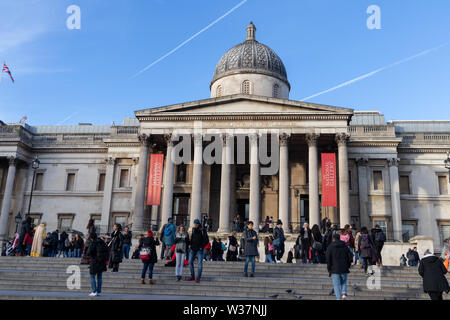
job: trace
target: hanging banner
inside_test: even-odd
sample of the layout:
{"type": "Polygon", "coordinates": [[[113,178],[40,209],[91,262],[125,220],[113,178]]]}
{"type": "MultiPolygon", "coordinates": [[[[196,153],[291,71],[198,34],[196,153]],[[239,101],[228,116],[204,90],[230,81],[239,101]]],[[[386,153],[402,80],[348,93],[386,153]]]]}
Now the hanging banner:
{"type": "Polygon", "coordinates": [[[160,200],[162,180],[163,164],[164,154],[151,154],[150,158],[149,175],[148,185],[147,200],[147,205],[160,205],[160,200]]]}
{"type": "Polygon", "coordinates": [[[336,177],[336,162],[335,153],[321,153],[322,175],[322,206],[327,207],[337,207],[336,177]]]}

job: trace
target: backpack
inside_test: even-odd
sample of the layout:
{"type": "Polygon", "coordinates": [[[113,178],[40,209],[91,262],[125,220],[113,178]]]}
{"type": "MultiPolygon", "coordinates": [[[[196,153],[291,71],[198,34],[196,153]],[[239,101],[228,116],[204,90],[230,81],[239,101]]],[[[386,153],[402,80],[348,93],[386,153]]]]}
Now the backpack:
{"type": "Polygon", "coordinates": [[[222,251],[226,251],[227,249],[226,245],[222,242],[221,243],[221,247],[222,251]]]}
{"type": "Polygon", "coordinates": [[[99,241],[96,246],[96,260],[101,263],[108,261],[109,257],[109,252],[108,247],[103,241],[99,241]]]}
{"type": "Polygon", "coordinates": [[[164,236],[168,237],[172,235],[173,231],[172,228],[168,227],[165,227],[164,230],[164,236]]]}
{"type": "Polygon", "coordinates": [[[380,231],[375,234],[375,241],[378,242],[384,242],[386,241],[386,237],[384,233],[381,231],[380,231]]]}
{"type": "Polygon", "coordinates": [[[141,249],[139,253],[140,257],[142,261],[146,261],[150,260],[151,249],[147,247],[145,247],[141,249]]]}
{"type": "Polygon", "coordinates": [[[361,234],[360,239],[360,248],[364,249],[366,248],[370,248],[371,246],[369,240],[369,236],[366,234],[361,234]]]}

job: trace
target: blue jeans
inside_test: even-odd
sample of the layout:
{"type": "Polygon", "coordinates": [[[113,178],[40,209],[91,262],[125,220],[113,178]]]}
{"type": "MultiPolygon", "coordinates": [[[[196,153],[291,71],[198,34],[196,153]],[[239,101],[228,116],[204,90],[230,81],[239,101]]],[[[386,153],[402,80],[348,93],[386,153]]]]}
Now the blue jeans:
{"type": "Polygon", "coordinates": [[[285,251],[285,247],[284,242],[281,241],[279,246],[277,246],[275,247],[276,251],[276,256],[277,260],[281,260],[281,259],[283,256],[285,251]]]}
{"type": "Polygon", "coordinates": [[[154,264],[155,263],[152,263],[144,262],[143,269],[142,268],[141,278],[144,279],[145,279],[145,275],[148,268],[149,274],[149,279],[152,279],[154,264]]]}
{"type": "Polygon", "coordinates": [[[359,254],[357,250],[355,249],[353,249],[354,257],[354,264],[358,264],[357,263],[359,259],[359,254]]]}
{"type": "Polygon", "coordinates": [[[26,245],[26,254],[28,257],[31,253],[31,247],[33,246],[29,245],[26,245]]]}
{"type": "Polygon", "coordinates": [[[81,248],[77,248],[79,249],[74,249],[74,257],[81,257],[81,248]]]}
{"type": "Polygon", "coordinates": [[[344,274],[332,274],[332,279],[335,293],[337,301],[342,299],[342,295],[343,293],[347,294],[347,280],[348,274],[346,273],[344,274]]]}
{"type": "Polygon", "coordinates": [[[204,252],[203,249],[197,250],[193,250],[191,249],[189,253],[189,262],[191,277],[195,278],[194,260],[195,256],[197,256],[198,268],[198,278],[201,278],[202,272],[202,268],[204,252]]]}
{"type": "Polygon", "coordinates": [[[91,274],[90,276],[92,292],[95,292],[99,294],[101,293],[102,279],[102,274],[101,272],[97,274],[91,274]],[[96,275],[97,277],[97,284],[96,281],[96,275]]]}
{"type": "Polygon", "coordinates": [[[122,249],[122,260],[124,256],[126,259],[130,259],[129,258],[130,245],[126,244],[123,244],[122,249]]]}
{"type": "Polygon", "coordinates": [[[271,263],[275,262],[273,260],[272,254],[268,253],[270,254],[266,254],[265,262],[267,263],[271,263]]]}
{"type": "Polygon", "coordinates": [[[163,241],[161,244],[161,250],[160,259],[163,260],[164,258],[164,254],[166,246],[166,245],[163,241]]]}
{"type": "Polygon", "coordinates": [[[247,274],[248,272],[248,265],[250,261],[252,265],[251,274],[254,274],[255,270],[255,256],[246,256],[246,259],[244,267],[244,273],[247,274]]]}

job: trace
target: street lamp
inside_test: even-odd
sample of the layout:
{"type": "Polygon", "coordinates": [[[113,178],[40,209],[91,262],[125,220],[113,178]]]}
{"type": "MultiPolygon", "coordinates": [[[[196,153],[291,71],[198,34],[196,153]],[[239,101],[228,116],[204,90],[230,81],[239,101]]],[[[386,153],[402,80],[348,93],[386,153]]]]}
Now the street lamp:
{"type": "Polygon", "coordinates": [[[447,157],[444,161],[445,164],[445,168],[449,170],[449,182],[450,180],[450,154],[448,151],[447,153],[447,157]]]}
{"type": "Polygon", "coordinates": [[[31,188],[31,192],[30,197],[28,209],[28,216],[30,213],[31,203],[33,194],[34,186],[36,171],[39,168],[40,162],[37,157],[32,161],[32,167],[34,171],[33,172],[33,176],[31,188]]]}
{"type": "Polygon", "coordinates": [[[16,228],[15,234],[16,232],[17,234],[18,226],[22,220],[22,217],[20,211],[19,211],[15,218],[16,228]]]}

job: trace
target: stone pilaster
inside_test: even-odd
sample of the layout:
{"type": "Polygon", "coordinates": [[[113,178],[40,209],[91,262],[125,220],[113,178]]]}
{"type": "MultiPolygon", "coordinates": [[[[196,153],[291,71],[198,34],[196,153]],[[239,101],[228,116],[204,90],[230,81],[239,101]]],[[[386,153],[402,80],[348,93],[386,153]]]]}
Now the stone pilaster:
{"type": "Polygon", "coordinates": [[[289,207],[290,201],[289,178],[289,156],[288,149],[289,139],[289,135],[285,133],[280,135],[280,158],[279,165],[280,163],[279,172],[279,218],[283,223],[285,230],[289,230],[290,221],[289,220],[289,207]]]}
{"type": "Polygon", "coordinates": [[[202,134],[194,134],[194,154],[193,173],[191,195],[191,199],[190,222],[190,228],[194,227],[194,220],[198,219],[201,221],[202,183],[203,157],[203,138],[202,134]]]}
{"type": "Polygon", "coordinates": [[[231,163],[233,162],[231,157],[232,155],[231,149],[233,136],[225,133],[222,137],[222,154],[221,177],[220,204],[219,227],[218,232],[222,233],[226,233],[230,231],[230,211],[231,189],[231,163]]]}
{"type": "Polygon", "coordinates": [[[174,163],[172,158],[173,142],[172,138],[172,134],[166,134],[164,137],[166,141],[167,145],[166,156],[164,177],[163,199],[161,211],[161,223],[159,227],[161,229],[167,223],[169,218],[172,217],[173,205],[173,194],[174,172],[174,163]]]}
{"type": "Polygon", "coordinates": [[[349,139],[349,135],[345,133],[338,133],[335,138],[338,145],[339,179],[339,200],[340,228],[344,227],[346,224],[350,224],[351,220],[349,204],[349,183],[348,164],[347,143],[349,139]]]}
{"type": "Polygon", "coordinates": [[[11,207],[11,203],[14,183],[15,179],[17,160],[17,158],[13,157],[9,157],[9,164],[7,177],[4,194],[2,204],[0,218],[0,241],[7,241],[9,221],[8,220],[11,207]]]}
{"type": "Polygon", "coordinates": [[[317,146],[319,135],[313,133],[306,135],[306,141],[308,145],[308,160],[309,170],[308,174],[309,180],[309,223],[311,228],[315,224],[320,225],[319,195],[318,172],[318,153],[317,146]]]}
{"type": "Polygon", "coordinates": [[[258,134],[249,134],[250,150],[250,186],[249,209],[249,218],[254,224],[255,229],[257,229],[259,225],[261,213],[260,210],[260,174],[259,159],[258,134]]]}
{"type": "Polygon", "coordinates": [[[106,166],[105,183],[104,190],[102,210],[101,221],[101,226],[99,234],[109,233],[110,215],[112,197],[113,183],[115,169],[116,159],[111,157],[110,157],[106,159],[105,158],[106,166]]]}
{"type": "Polygon", "coordinates": [[[361,158],[357,160],[358,176],[359,197],[360,217],[360,221],[361,227],[366,227],[370,229],[370,218],[368,210],[368,185],[367,174],[368,158],[361,158]]]}
{"type": "Polygon", "coordinates": [[[388,160],[389,170],[391,193],[392,216],[393,228],[393,232],[394,240],[402,241],[402,224],[401,207],[400,196],[399,179],[398,166],[399,158],[392,158],[388,160]]]}

